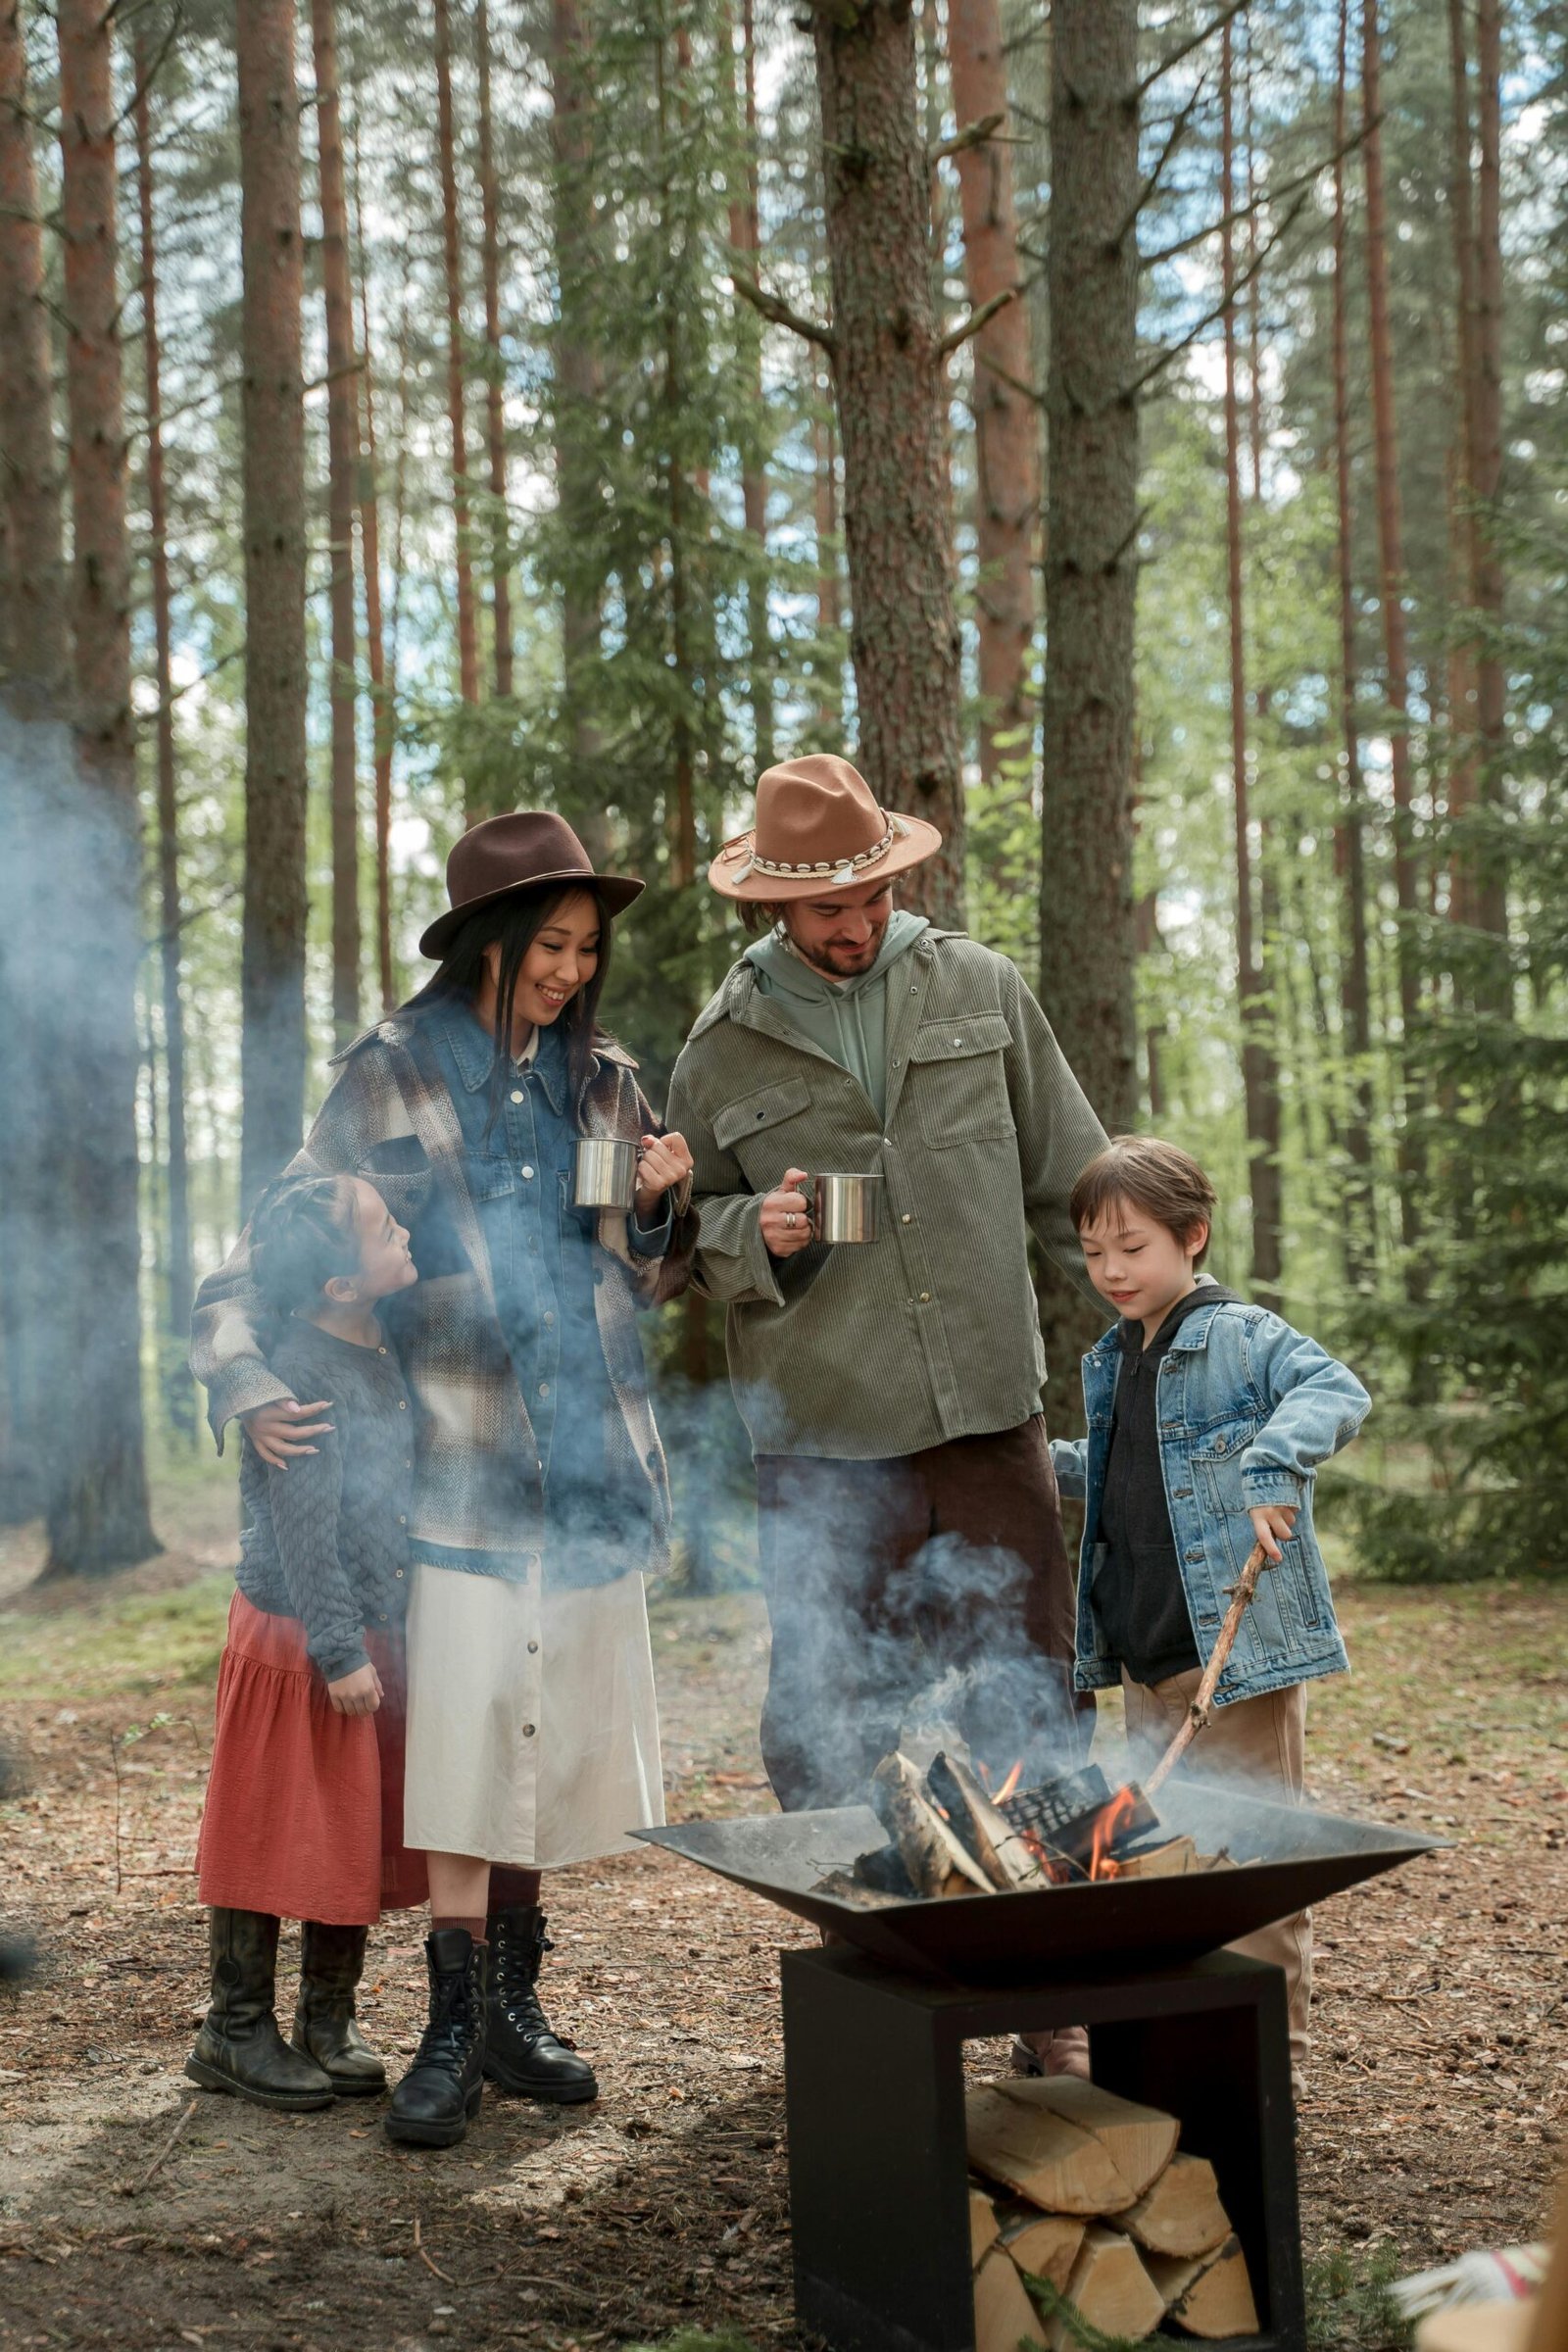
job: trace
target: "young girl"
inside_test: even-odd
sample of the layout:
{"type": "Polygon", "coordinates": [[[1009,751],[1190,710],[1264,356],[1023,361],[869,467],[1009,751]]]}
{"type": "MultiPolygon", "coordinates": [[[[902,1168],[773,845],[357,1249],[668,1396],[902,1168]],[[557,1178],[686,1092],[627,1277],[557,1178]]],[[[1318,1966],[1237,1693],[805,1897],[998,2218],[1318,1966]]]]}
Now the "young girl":
{"type": "Polygon", "coordinates": [[[240,1473],[245,1531],[218,1690],[216,1741],[197,1859],[201,1899],[211,1907],[212,2005],[184,2070],[195,2082],[281,2110],[326,2107],[335,2095],[374,2095],[385,2087],[384,2069],[354,2022],[368,1925],[382,1910],[424,1900],[423,1867],[402,1851],[403,1706],[402,1643],[414,1446],[410,1396],[375,1312],[377,1302],[416,1282],[408,1236],[365,1178],[303,1175],[282,1178],[264,1194],[252,1223],[253,1272],[267,1314],[267,1363],[302,1398],[331,1399],[330,1419],[285,1467],[270,1467],[247,1440],[240,1473]],[[284,2043],[273,2011],[280,1914],[303,1920],[301,1977],[292,2044],[284,2043]]]}

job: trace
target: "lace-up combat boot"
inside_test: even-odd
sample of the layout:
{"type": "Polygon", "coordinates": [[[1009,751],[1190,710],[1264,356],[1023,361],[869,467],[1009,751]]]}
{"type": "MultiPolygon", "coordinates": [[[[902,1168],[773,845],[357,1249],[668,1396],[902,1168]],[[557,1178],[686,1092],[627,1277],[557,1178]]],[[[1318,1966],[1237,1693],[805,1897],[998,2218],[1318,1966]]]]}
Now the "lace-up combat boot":
{"type": "Polygon", "coordinates": [[[335,2096],[374,2096],[387,2088],[383,2061],[367,2043],[356,2021],[355,1994],[363,1973],[368,1932],[364,1926],[338,1926],[307,1921],[302,1928],[301,1975],[291,2045],[311,2058],[327,2074],[335,2096]]]}
{"type": "Polygon", "coordinates": [[[388,2136],[401,2143],[446,2148],[461,2140],[482,2101],[486,2039],[486,1947],[475,1943],[465,1928],[445,1928],[432,1933],[425,1944],[429,1981],[429,2015],[416,2055],[394,2092],[386,2122],[388,2136]]]}
{"type": "Polygon", "coordinates": [[[501,2088],[554,2103],[579,2103],[597,2097],[598,2085],[591,2066],[567,2036],[556,2034],[542,2009],[536,1987],[543,1954],[552,1948],[545,1934],[547,1922],[536,1904],[494,1911],[486,1923],[491,1955],[485,2072],[501,2088]]]}
{"type": "Polygon", "coordinates": [[[209,1913],[213,2001],[184,2068],[187,2077],[204,2087],[240,2096],[259,2105],[283,2111],[310,2111],[331,2105],[332,2085],[321,2066],[284,2041],[274,2016],[275,1969],[280,1921],[273,1915],[216,1907],[209,1913]]]}

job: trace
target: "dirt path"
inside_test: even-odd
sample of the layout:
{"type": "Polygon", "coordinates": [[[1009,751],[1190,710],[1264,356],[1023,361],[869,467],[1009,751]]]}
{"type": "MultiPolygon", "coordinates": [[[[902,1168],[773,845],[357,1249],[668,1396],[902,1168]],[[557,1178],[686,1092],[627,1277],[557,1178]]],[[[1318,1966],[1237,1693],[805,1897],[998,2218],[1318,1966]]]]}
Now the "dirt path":
{"type": "MultiPolygon", "coordinates": [[[[3,1810],[6,1913],[34,1922],[44,1964],[20,1996],[0,1997],[0,2342],[174,2352],[182,2344],[416,2352],[442,2342],[581,2347],[693,2327],[738,2330],[759,2346],[797,2340],[790,2301],[775,1950],[803,1936],[774,1910],[651,1851],[559,1874],[548,2000],[599,2064],[605,2096],[591,2109],[564,2115],[490,2096],[465,2146],[443,2155],[393,2151],[374,2106],[287,2121],[194,2091],[178,2070],[203,2000],[202,1925],[186,1873],[203,1784],[210,1684],[226,1588],[143,1574],[127,1596],[22,1595],[0,1621],[0,1692],[26,1791],[3,1810]],[[122,1750],[119,1892],[109,1736],[162,1718],[122,1750]],[[140,2182],[194,2099],[194,2111],[145,2187],[140,2182]]],[[[1393,2250],[1404,2266],[1538,2230],[1550,2178],[1562,2167],[1568,2083],[1568,1804],[1564,1804],[1568,1644],[1559,1601],[1519,1593],[1395,1594],[1348,1592],[1345,1612],[1358,1676],[1314,1697],[1311,1783],[1319,1802],[1437,1827],[1456,1847],[1320,1910],[1317,2060],[1301,2132],[1307,2249],[1393,2250]]],[[[754,1740],[766,1642],[754,1598],[655,1607],[672,1815],[765,1806],[754,1740]]],[[[368,2033],[396,2063],[416,2033],[421,1981],[418,1924],[410,1916],[377,1933],[364,2006],[368,2033]]]]}

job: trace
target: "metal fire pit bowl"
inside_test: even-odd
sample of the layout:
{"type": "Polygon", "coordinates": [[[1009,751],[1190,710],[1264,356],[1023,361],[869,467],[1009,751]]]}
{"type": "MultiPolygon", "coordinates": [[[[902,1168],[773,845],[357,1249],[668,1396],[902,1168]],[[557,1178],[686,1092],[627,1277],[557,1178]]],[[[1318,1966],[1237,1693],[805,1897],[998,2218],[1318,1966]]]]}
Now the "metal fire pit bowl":
{"type": "Polygon", "coordinates": [[[1163,1826],[1172,1835],[1188,1832],[1203,1853],[1225,1847],[1240,1867],[1163,1879],[1153,1877],[861,1907],[810,1889],[823,1875],[886,1840],[877,1816],[865,1806],[679,1824],[635,1833],[752,1889],[892,1966],[967,1984],[1036,1983],[1057,1976],[1082,1977],[1096,1964],[1151,1969],[1197,1958],[1446,1842],[1407,1831],[1316,1810],[1276,1805],[1195,1784],[1162,1788],[1158,1801],[1163,1826]]]}

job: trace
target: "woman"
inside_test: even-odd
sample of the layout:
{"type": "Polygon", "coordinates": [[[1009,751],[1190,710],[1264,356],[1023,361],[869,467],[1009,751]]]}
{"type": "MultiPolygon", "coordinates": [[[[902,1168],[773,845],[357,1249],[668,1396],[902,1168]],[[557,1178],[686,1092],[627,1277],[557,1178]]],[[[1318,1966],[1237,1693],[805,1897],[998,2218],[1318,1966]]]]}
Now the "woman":
{"type": "MultiPolygon", "coordinates": [[[[444,2147],[462,2138],[488,2076],[508,2089],[564,2103],[596,2095],[592,2066],[548,2025],[536,1988],[545,1940],[539,1871],[615,1850],[627,1831],[663,1818],[643,1573],[664,1564],[669,1517],[667,1474],[649,1403],[634,1312],[683,1290],[695,1242],[688,1151],[680,1136],[659,1134],[628,1056],[595,1025],[614,918],[642,890],[636,879],[597,875],[571,829],[551,813],[520,812],[477,825],[456,845],[448,864],[449,910],[420,939],[440,967],[425,989],[338,1056],[338,1074],[294,1169],[366,1175],[409,1233],[420,1282],[399,1298],[390,1327],[413,1401],[406,1841],[427,1855],[431,1905],[429,2023],[387,2119],[394,2139],[444,2147]],[[635,1209],[592,1214],[572,1207],[573,1147],[580,1136],[619,1137],[641,1146],[635,1209]]],[[[198,1296],[192,1354],[217,1437],[236,1417],[265,1460],[276,1464],[311,1449],[332,1400],[292,1398],[262,1358],[247,1236],[198,1296]]]]}

